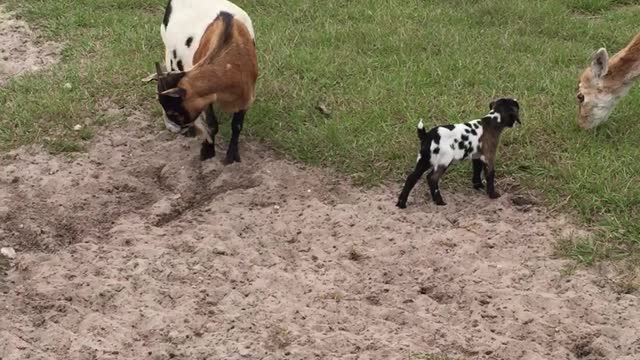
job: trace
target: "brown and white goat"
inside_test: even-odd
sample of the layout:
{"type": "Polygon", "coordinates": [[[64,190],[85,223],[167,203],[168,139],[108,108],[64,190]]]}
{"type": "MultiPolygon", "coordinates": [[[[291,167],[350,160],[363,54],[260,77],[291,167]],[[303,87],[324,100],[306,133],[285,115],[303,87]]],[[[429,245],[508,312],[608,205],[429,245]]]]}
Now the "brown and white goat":
{"type": "Polygon", "coordinates": [[[593,128],[607,120],[611,112],[620,99],[626,96],[633,83],[640,78],[640,32],[626,47],[617,53],[610,60],[606,48],[601,48],[593,55],[591,65],[581,74],[577,96],[579,104],[578,125],[587,130],[593,128]]]}
{"type": "Polygon", "coordinates": [[[218,122],[211,105],[216,104],[222,111],[233,113],[232,126],[232,134],[225,160],[226,164],[240,161],[238,141],[246,113],[255,99],[255,89],[258,73],[256,49],[252,34],[244,23],[223,10],[209,25],[202,36],[193,60],[195,64],[190,70],[164,73],[157,62],[158,99],[163,108],[166,123],[185,132],[195,125],[196,135],[203,140],[200,155],[201,160],[206,160],[215,156],[214,138],[218,131],[218,122]],[[206,112],[206,121],[196,121],[202,112],[206,112]]]}

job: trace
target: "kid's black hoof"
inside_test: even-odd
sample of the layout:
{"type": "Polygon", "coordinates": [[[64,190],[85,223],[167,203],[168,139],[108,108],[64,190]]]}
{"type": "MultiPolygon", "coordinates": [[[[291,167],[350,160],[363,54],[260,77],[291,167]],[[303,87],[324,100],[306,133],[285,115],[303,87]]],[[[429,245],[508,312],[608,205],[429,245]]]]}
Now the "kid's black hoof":
{"type": "Polygon", "coordinates": [[[203,161],[210,159],[215,157],[215,147],[213,144],[203,143],[201,148],[200,155],[200,160],[203,161]]]}

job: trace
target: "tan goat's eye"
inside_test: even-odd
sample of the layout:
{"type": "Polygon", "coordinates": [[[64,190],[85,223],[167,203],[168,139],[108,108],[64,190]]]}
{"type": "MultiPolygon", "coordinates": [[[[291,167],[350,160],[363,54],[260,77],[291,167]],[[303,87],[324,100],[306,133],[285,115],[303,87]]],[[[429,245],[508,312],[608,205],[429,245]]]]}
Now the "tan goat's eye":
{"type": "Polygon", "coordinates": [[[582,93],[578,93],[577,96],[578,101],[581,103],[583,103],[585,99],[583,94],[582,93]]]}

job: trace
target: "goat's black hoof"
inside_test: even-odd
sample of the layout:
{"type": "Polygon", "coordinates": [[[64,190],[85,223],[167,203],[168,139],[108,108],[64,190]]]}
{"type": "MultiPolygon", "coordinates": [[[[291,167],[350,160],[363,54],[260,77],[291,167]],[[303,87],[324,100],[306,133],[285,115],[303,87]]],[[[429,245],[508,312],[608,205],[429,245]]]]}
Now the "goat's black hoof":
{"type": "Polygon", "coordinates": [[[230,165],[236,162],[240,163],[242,161],[238,152],[227,152],[224,163],[226,165],[230,165]]]}
{"type": "Polygon", "coordinates": [[[200,160],[203,161],[210,159],[215,157],[215,147],[213,144],[203,143],[200,152],[200,160]]]}
{"type": "Polygon", "coordinates": [[[236,162],[241,162],[239,157],[235,157],[230,155],[225,156],[224,165],[230,165],[236,162]]]}
{"type": "Polygon", "coordinates": [[[407,205],[406,206],[406,202],[400,201],[399,200],[396,204],[397,207],[401,209],[406,209],[407,205]]]}
{"type": "Polygon", "coordinates": [[[446,204],[441,198],[439,199],[434,200],[436,204],[436,205],[441,206],[445,206],[446,204]]]}
{"type": "Polygon", "coordinates": [[[480,190],[484,189],[484,184],[480,182],[481,183],[473,183],[473,188],[476,190],[480,190]]]}
{"type": "Polygon", "coordinates": [[[492,199],[496,199],[500,197],[502,195],[497,192],[493,192],[493,193],[488,194],[489,198],[492,199]]]}

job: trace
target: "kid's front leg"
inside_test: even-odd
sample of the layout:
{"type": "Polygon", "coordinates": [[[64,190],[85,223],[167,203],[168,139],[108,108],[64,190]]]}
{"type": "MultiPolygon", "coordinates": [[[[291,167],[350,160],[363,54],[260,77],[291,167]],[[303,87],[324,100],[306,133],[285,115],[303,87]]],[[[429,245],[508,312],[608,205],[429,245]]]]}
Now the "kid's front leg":
{"type": "Polygon", "coordinates": [[[484,171],[485,171],[486,183],[487,188],[486,188],[488,196],[492,199],[496,199],[500,197],[500,195],[495,189],[495,168],[494,163],[490,162],[485,164],[484,171]]]}

